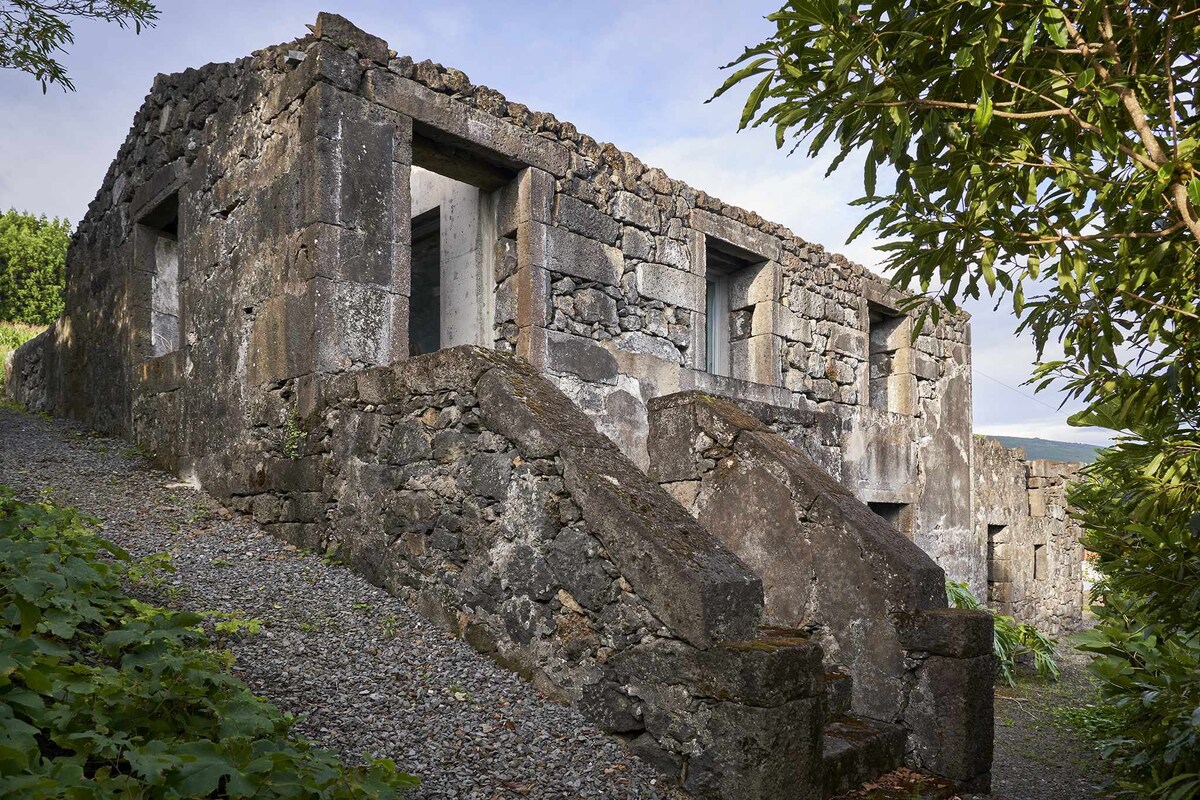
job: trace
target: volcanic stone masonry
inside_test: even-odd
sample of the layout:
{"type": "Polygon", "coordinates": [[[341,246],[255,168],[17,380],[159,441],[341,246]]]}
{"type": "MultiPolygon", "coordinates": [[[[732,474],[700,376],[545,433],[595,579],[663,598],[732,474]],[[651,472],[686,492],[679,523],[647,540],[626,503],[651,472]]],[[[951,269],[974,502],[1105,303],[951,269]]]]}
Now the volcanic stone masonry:
{"type": "Polygon", "coordinates": [[[69,247],[66,312],[50,329],[18,350],[6,368],[8,394],[31,409],[71,417],[138,443],[166,466],[285,539],[338,557],[560,700],[573,703],[686,790],[707,798],[819,798],[833,795],[904,763],[981,790],[990,783],[992,670],[989,616],[946,609],[944,578],[964,580],[1007,610],[1067,630],[1079,621],[1078,535],[1062,513],[1066,467],[1022,462],[972,438],[969,321],[955,313],[913,335],[913,320],[886,281],[754,214],[728,206],[555,119],[472,83],[459,71],[400,57],[341,17],[321,13],[310,35],[233,62],[158,77],[69,247]]]}

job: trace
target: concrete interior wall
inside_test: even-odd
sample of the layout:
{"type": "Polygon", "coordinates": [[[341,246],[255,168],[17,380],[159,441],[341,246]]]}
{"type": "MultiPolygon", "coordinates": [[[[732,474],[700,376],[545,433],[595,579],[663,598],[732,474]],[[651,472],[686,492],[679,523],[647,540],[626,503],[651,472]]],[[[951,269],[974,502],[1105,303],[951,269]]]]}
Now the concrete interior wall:
{"type": "Polygon", "coordinates": [[[154,260],[155,270],[152,282],[152,306],[151,313],[152,350],[155,357],[179,350],[180,345],[180,297],[179,274],[179,250],[177,240],[160,232],[156,237],[154,248],[154,260]]]}
{"type": "Polygon", "coordinates": [[[489,347],[493,346],[494,290],[494,269],[496,230],[495,196],[469,184],[414,166],[410,176],[411,212],[413,219],[435,208],[440,210],[440,346],[444,348],[465,344],[489,347]]]}

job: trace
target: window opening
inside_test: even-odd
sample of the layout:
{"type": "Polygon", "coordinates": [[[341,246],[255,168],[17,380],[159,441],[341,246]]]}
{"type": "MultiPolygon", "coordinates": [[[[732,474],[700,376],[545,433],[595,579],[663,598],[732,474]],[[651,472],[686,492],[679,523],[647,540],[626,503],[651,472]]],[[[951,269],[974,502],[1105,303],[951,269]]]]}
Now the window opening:
{"type": "Polygon", "coordinates": [[[908,538],[912,539],[911,523],[909,511],[909,504],[881,502],[868,502],[867,504],[871,511],[908,538]]]}
{"type": "Polygon", "coordinates": [[[1033,576],[1035,580],[1044,580],[1048,575],[1048,571],[1047,552],[1044,544],[1035,544],[1033,550],[1034,557],[1033,572],[1033,576]]]}
{"type": "Polygon", "coordinates": [[[987,526],[988,562],[988,602],[1002,602],[1007,599],[1002,590],[1002,585],[1009,583],[1008,556],[1008,549],[1006,525],[990,524],[987,526]]]}
{"type": "Polygon", "coordinates": [[[730,353],[732,340],[742,337],[736,335],[731,302],[731,284],[742,271],[754,265],[752,261],[736,255],[721,247],[721,243],[708,239],[706,243],[706,264],[705,268],[706,298],[705,306],[706,320],[705,338],[706,342],[706,370],[713,374],[729,377],[732,373],[730,353]]]}
{"type": "Polygon", "coordinates": [[[411,357],[434,352],[441,348],[441,304],[440,207],[435,207],[412,219],[411,286],[409,316],[409,347],[411,357]]]}
{"type": "Polygon", "coordinates": [[[900,411],[898,393],[894,390],[892,377],[897,373],[897,354],[900,349],[908,345],[904,323],[907,318],[882,307],[871,304],[869,308],[869,373],[868,406],[894,412],[900,411]]]}
{"type": "Polygon", "coordinates": [[[153,356],[161,356],[178,350],[181,344],[180,313],[178,195],[173,193],[140,219],[139,223],[145,232],[152,237],[153,274],[151,280],[151,352],[153,356]]]}

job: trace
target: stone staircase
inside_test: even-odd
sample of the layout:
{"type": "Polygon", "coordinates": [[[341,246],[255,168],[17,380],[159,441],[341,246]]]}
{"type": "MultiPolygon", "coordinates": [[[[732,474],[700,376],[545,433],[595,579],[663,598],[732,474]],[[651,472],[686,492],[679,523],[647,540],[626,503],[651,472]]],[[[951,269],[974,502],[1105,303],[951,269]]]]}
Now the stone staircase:
{"type": "Polygon", "coordinates": [[[906,736],[903,727],[855,716],[851,713],[852,677],[842,672],[827,672],[825,676],[826,691],[825,698],[826,723],[823,729],[822,761],[823,793],[828,799],[845,793],[903,765],[906,736]]]}

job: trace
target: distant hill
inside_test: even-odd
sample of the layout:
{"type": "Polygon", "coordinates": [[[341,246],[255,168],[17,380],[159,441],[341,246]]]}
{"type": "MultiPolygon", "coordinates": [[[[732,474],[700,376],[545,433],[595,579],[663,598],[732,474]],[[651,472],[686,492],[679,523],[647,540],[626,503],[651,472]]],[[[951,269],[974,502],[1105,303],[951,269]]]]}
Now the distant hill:
{"type": "Polygon", "coordinates": [[[1007,436],[991,436],[1009,448],[1020,447],[1024,448],[1029,459],[1046,459],[1056,461],[1092,463],[1102,447],[1089,444],[1007,436]]]}

